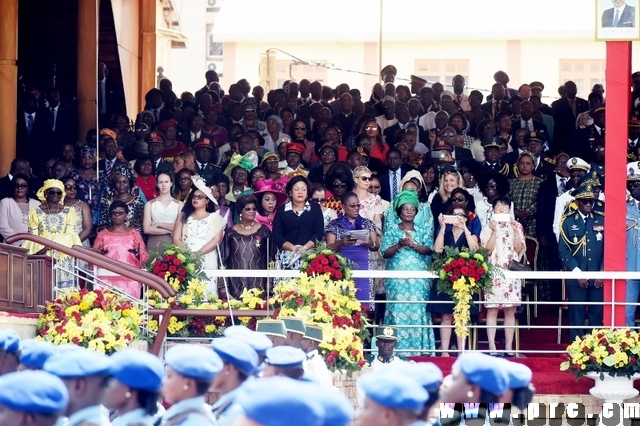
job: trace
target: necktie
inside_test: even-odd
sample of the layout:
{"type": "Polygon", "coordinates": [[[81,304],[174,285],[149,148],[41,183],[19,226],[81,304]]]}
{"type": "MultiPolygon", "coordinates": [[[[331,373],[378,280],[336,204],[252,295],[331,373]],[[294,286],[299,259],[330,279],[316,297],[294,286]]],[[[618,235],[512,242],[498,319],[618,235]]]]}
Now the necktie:
{"type": "Polygon", "coordinates": [[[50,108],[50,123],[53,131],[54,130],[55,132],[56,118],[56,112],[55,108],[50,108]]]}
{"type": "Polygon", "coordinates": [[[527,126],[529,130],[529,131],[533,131],[534,130],[533,125],[531,120],[528,120],[527,122],[527,126]]]}
{"type": "Polygon", "coordinates": [[[34,122],[34,118],[32,114],[28,114],[27,121],[27,129],[29,134],[31,133],[33,126],[34,122]]]}
{"type": "Polygon", "coordinates": [[[573,100],[569,100],[569,101],[574,118],[576,115],[576,108],[575,99],[573,100]]]}
{"type": "Polygon", "coordinates": [[[566,178],[562,177],[558,185],[558,195],[564,193],[566,186],[566,178]]]}
{"type": "Polygon", "coordinates": [[[105,171],[107,176],[110,177],[113,166],[113,160],[105,160],[106,164],[106,169],[105,171]]]}
{"type": "Polygon", "coordinates": [[[394,199],[398,192],[398,186],[397,171],[392,171],[393,175],[392,180],[392,200],[394,199]]]}
{"type": "Polygon", "coordinates": [[[613,27],[616,27],[619,21],[619,11],[620,10],[616,9],[614,18],[613,23],[613,27]]]}
{"type": "Polygon", "coordinates": [[[456,98],[457,102],[460,107],[462,99],[461,95],[458,95],[456,98]]]}

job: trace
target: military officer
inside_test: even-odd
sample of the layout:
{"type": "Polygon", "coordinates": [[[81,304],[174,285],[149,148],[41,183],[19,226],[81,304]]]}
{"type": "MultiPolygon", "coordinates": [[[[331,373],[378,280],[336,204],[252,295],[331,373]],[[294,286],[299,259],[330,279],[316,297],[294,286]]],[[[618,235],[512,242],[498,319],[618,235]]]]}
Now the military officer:
{"type": "Polygon", "coordinates": [[[75,350],[60,352],[48,359],[44,365],[44,370],[63,379],[69,393],[69,402],[66,412],[68,419],[67,426],[76,426],[84,424],[90,424],[100,426],[106,426],[110,425],[107,411],[101,404],[107,389],[106,385],[110,376],[111,362],[108,357],[95,351],[80,348],[75,350]]]}
{"type": "Polygon", "coordinates": [[[305,352],[307,357],[304,363],[305,372],[310,372],[317,376],[320,382],[326,386],[333,386],[333,375],[329,370],[326,363],[323,358],[319,353],[318,348],[319,344],[323,341],[323,331],[321,327],[315,324],[306,324],[306,330],[301,342],[301,349],[305,352]]]}
{"type": "Polygon", "coordinates": [[[591,112],[594,122],[592,125],[586,127],[582,126],[575,131],[569,154],[575,157],[579,157],[591,163],[594,144],[597,139],[605,140],[605,131],[604,127],[605,123],[605,107],[603,103],[593,108],[591,112]]]}
{"type": "Polygon", "coordinates": [[[42,370],[45,362],[55,353],[56,347],[50,343],[33,339],[29,339],[22,342],[22,349],[20,353],[20,364],[17,371],[28,370],[42,370]]]}
{"type": "Polygon", "coordinates": [[[264,374],[263,377],[284,376],[297,380],[301,380],[304,373],[303,363],[306,358],[305,354],[301,349],[288,346],[279,346],[268,349],[266,354],[264,374]]]}
{"type": "MultiPolygon", "coordinates": [[[[574,214],[562,218],[560,228],[559,254],[567,270],[575,272],[586,271],[601,271],[603,266],[604,240],[604,214],[592,209],[597,200],[591,184],[587,184],[576,189],[573,193],[578,209],[574,214]]],[[[603,302],[603,279],[589,280],[583,278],[567,280],[570,302],[603,302]]],[[[586,313],[586,304],[570,304],[568,313],[569,325],[573,327],[583,327],[586,313]]],[[[589,328],[601,327],[603,322],[602,305],[588,305],[589,328]]],[[[586,330],[579,328],[569,329],[570,341],[584,334],[586,330]]]]}
{"type": "Polygon", "coordinates": [[[306,327],[305,323],[301,318],[291,317],[279,317],[284,322],[287,332],[287,337],[285,343],[285,345],[291,346],[300,349],[301,347],[301,342],[306,332],[306,327]]]}
{"type": "Polygon", "coordinates": [[[63,381],[54,375],[43,371],[26,371],[11,373],[4,376],[0,382],[0,426],[29,425],[53,426],[66,409],[69,399],[68,391],[63,381]]]}
{"type": "Polygon", "coordinates": [[[256,332],[265,334],[271,341],[273,347],[280,346],[284,345],[286,341],[287,337],[287,330],[283,320],[265,319],[263,320],[258,320],[256,326],[256,332]]]}
{"type": "Polygon", "coordinates": [[[481,165],[481,173],[497,172],[511,178],[512,176],[511,167],[507,164],[503,164],[500,160],[500,148],[505,139],[495,136],[493,137],[485,138],[482,142],[482,146],[484,150],[485,161],[481,165]]]}
{"type": "Polygon", "coordinates": [[[296,176],[307,176],[309,172],[302,166],[302,157],[304,154],[306,149],[304,144],[297,142],[290,142],[286,144],[286,160],[287,164],[286,168],[282,172],[282,174],[292,178],[296,176]]]}
{"type": "Polygon", "coordinates": [[[215,165],[215,160],[212,142],[209,138],[206,137],[198,139],[194,142],[196,162],[196,174],[200,175],[206,182],[208,186],[210,186],[221,178],[222,172],[220,168],[215,165]]]}
{"type": "MultiPolygon", "coordinates": [[[[640,270],[640,246],[639,242],[640,220],[640,162],[627,163],[627,188],[626,227],[627,231],[626,238],[626,271],[636,271],[640,270]]],[[[627,280],[626,285],[626,299],[627,303],[637,303],[640,290],[640,280],[627,280]]],[[[626,308],[626,323],[627,327],[631,327],[635,326],[635,319],[636,305],[628,305],[626,308]]]]}
{"type": "Polygon", "coordinates": [[[565,207],[573,200],[572,191],[573,189],[577,188],[579,180],[586,174],[589,172],[590,168],[589,164],[581,158],[573,157],[567,163],[570,175],[570,179],[567,185],[566,190],[563,194],[559,195],[556,201],[554,213],[553,230],[557,238],[559,239],[560,233],[560,223],[565,207]]]}
{"type": "MultiPolygon", "coordinates": [[[[599,211],[600,213],[604,213],[604,202],[603,183],[600,175],[596,171],[592,171],[582,176],[575,187],[579,187],[587,185],[591,185],[594,193],[596,197],[596,201],[593,207],[593,211],[599,211]]],[[[573,215],[578,209],[578,205],[575,199],[573,199],[566,204],[562,213],[562,217],[573,215]]]]}

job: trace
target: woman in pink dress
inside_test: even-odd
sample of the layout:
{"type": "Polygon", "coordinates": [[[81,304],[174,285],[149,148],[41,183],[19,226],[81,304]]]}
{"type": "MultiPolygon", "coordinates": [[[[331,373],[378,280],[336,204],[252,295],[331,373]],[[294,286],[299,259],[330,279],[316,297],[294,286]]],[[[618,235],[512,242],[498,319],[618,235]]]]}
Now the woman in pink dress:
{"type": "MultiPolygon", "coordinates": [[[[124,224],[128,211],[127,203],[117,200],[111,204],[109,210],[111,222],[111,226],[99,232],[94,243],[93,247],[98,249],[106,256],[110,258],[132,266],[140,268],[149,258],[144,242],[140,234],[136,229],[127,226],[124,224]]],[[[106,271],[102,271],[97,274],[100,279],[106,282],[132,297],[141,298],[141,283],[116,275],[109,275],[106,271]]]]}

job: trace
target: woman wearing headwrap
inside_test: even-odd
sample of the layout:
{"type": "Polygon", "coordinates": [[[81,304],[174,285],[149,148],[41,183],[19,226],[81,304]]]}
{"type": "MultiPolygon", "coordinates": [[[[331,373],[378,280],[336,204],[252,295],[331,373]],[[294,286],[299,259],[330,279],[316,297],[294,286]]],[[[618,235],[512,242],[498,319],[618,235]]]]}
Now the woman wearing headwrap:
{"type": "Polygon", "coordinates": [[[162,156],[165,160],[172,161],[173,157],[179,153],[187,151],[187,146],[182,142],[177,139],[178,122],[174,119],[170,119],[162,122],[158,125],[158,131],[162,134],[164,143],[163,144],[163,151],[162,156]]]}
{"type": "Polygon", "coordinates": [[[103,195],[100,204],[99,214],[97,226],[99,231],[107,227],[112,225],[109,211],[111,203],[117,199],[126,203],[128,207],[128,211],[124,225],[135,229],[142,234],[142,225],[144,205],[146,200],[139,188],[135,186],[132,173],[125,165],[117,165],[112,173],[109,186],[103,195]]]}
{"type": "Polygon", "coordinates": [[[98,176],[96,165],[97,158],[95,148],[85,145],[80,149],[80,162],[79,167],[76,171],[72,172],[72,177],[76,182],[78,194],[77,198],[86,202],[89,206],[95,222],[100,204],[100,196],[103,189],[107,182],[106,176],[98,176]]]}
{"type": "MultiPolygon", "coordinates": [[[[422,226],[416,226],[414,221],[420,205],[417,192],[406,188],[396,196],[393,203],[393,207],[399,219],[394,226],[389,226],[384,234],[380,250],[388,261],[387,268],[391,271],[426,271],[431,263],[433,240],[433,221],[428,221],[422,226]]],[[[435,343],[431,315],[426,310],[423,304],[419,303],[403,304],[398,302],[387,305],[384,324],[397,326],[399,339],[397,349],[412,349],[416,351],[404,354],[408,356],[434,351],[435,343]],[[403,328],[402,325],[419,326],[410,328],[403,328]]],[[[431,279],[399,278],[392,279],[386,278],[385,283],[388,300],[399,301],[428,301],[431,283],[431,279]]]]}
{"type": "MultiPolygon", "coordinates": [[[[82,244],[76,230],[77,219],[75,210],[70,207],[64,206],[65,188],[61,181],[54,179],[44,181],[43,187],[37,193],[37,197],[43,204],[30,210],[28,218],[28,229],[29,233],[48,239],[56,243],[69,247],[82,244]]],[[[75,284],[74,273],[74,259],[70,256],[57,252],[56,257],[57,263],[56,280],[58,287],[70,287],[75,284]]],[[[28,250],[28,254],[45,254],[51,256],[51,252],[41,245],[30,241],[25,241],[22,246],[28,250]]]]}
{"type": "Polygon", "coordinates": [[[249,151],[243,156],[239,154],[234,154],[230,163],[225,170],[224,174],[231,179],[231,186],[225,197],[231,202],[235,202],[236,198],[240,196],[241,193],[248,189],[248,174],[253,168],[257,166],[258,158],[255,151],[249,151]]]}
{"type": "Polygon", "coordinates": [[[275,152],[275,143],[280,139],[284,137],[288,137],[290,136],[282,132],[283,126],[282,119],[278,116],[274,114],[274,115],[269,116],[266,122],[267,124],[267,129],[268,133],[264,137],[265,141],[264,148],[271,152],[275,152]]]}

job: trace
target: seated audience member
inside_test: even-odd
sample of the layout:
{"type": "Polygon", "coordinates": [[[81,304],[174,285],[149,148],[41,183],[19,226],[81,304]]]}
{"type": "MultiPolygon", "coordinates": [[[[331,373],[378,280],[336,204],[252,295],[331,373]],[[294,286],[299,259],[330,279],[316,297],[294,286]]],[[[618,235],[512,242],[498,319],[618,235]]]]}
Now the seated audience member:
{"type": "Polygon", "coordinates": [[[142,234],[142,222],[144,205],[146,201],[141,193],[139,188],[134,185],[133,176],[130,170],[124,166],[117,166],[113,172],[111,177],[109,186],[102,196],[100,204],[100,211],[97,225],[98,231],[110,226],[111,215],[109,209],[112,202],[118,200],[125,202],[128,207],[128,211],[125,221],[125,225],[133,228],[142,234]]]}
{"type": "MultiPolygon", "coordinates": [[[[0,236],[4,239],[10,236],[20,233],[28,233],[27,223],[30,210],[40,205],[39,201],[35,199],[29,198],[29,178],[23,174],[15,174],[9,184],[10,197],[0,200],[0,236]]],[[[22,246],[23,240],[12,243],[13,245],[22,246]]]]}

